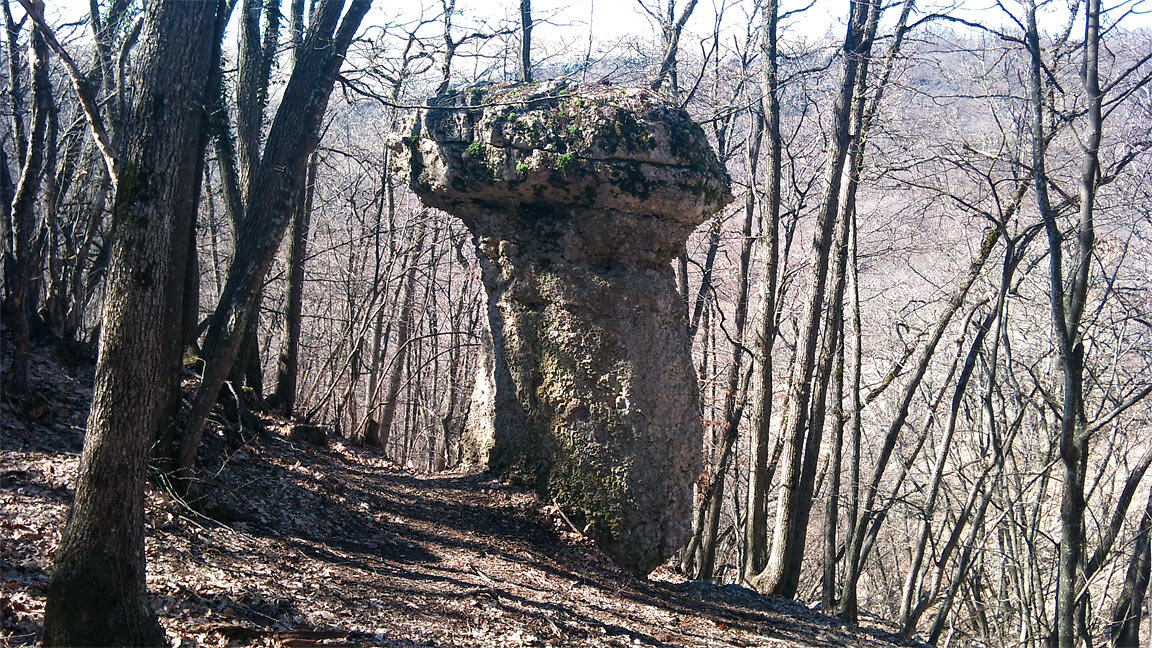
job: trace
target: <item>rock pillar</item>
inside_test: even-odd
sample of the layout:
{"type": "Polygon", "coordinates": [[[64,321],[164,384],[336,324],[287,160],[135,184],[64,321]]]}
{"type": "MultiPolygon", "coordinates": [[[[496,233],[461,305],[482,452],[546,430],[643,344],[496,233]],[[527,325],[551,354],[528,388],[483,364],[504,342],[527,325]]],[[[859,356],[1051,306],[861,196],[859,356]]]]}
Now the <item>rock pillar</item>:
{"type": "Polygon", "coordinates": [[[692,486],[700,471],[701,429],[697,387],[681,301],[670,265],[695,227],[731,201],[728,178],[709,146],[703,130],[683,111],[646,90],[597,85],[580,87],[551,83],[476,87],[431,100],[400,139],[411,186],[424,203],[459,217],[473,233],[487,295],[491,342],[474,396],[464,455],[489,469],[530,483],[555,502],[615,561],[638,574],[650,572],[681,546],[690,530],[692,486]]]}

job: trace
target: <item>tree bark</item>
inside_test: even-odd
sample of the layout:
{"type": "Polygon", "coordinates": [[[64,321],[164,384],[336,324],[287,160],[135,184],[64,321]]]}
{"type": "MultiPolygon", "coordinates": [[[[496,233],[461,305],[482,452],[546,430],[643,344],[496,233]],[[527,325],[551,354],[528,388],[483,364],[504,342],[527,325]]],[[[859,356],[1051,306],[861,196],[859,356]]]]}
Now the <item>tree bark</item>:
{"type": "Polygon", "coordinates": [[[819,438],[807,443],[812,379],[825,297],[827,274],[833,229],[839,213],[839,197],[849,145],[852,102],[863,60],[868,56],[878,20],[879,4],[853,1],[848,30],[843,45],[844,69],[833,113],[832,140],[828,152],[825,192],[812,243],[815,260],[808,284],[801,337],[797,344],[797,365],[790,390],[780,493],[777,502],[776,523],[767,567],[749,580],[758,591],[784,597],[794,597],[798,587],[812,497],[804,473],[804,458],[806,446],[818,448],[819,438]]]}
{"type": "Polygon", "coordinates": [[[1152,534],[1152,492],[1150,492],[1147,504],[1140,520],[1135,536],[1132,556],[1129,562],[1121,592],[1116,601],[1108,628],[1109,644],[1112,648],[1140,648],[1139,631],[1152,563],[1152,543],[1149,538],[1152,534]]]}
{"type": "Polygon", "coordinates": [[[531,55],[531,40],[533,25],[531,11],[531,0],[520,0],[521,30],[520,57],[520,75],[521,81],[528,83],[533,82],[531,55]]]}
{"type": "Polygon", "coordinates": [[[768,0],[765,7],[762,29],[762,101],[768,145],[768,165],[766,194],[763,198],[766,212],[762,235],[763,274],[760,283],[759,329],[755,338],[757,356],[755,368],[756,398],[753,411],[749,453],[751,460],[748,478],[746,512],[744,577],[757,574],[765,567],[767,549],[767,491],[770,483],[768,462],[773,393],[772,385],[773,369],[772,353],[776,336],[776,298],[779,270],[779,221],[781,202],[782,143],[780,123],[778,64],[778,0],[768,0]]]}
{"type": "Polygon", "coordinates": [[[252,190],[246,206],[244,223],[237,240],[237,252],[229,268],[222,295],[204,343],[205,370],[176,454],[175,469],[184,488],[192,474],[206,419],[224,381],[236,359],[243,336],[265,277],[287,227],[298,188],[305,181],[307,160],[318,143],[323,115],[338,71],[362,19],[372,0],[352,0],[341,22],[342,0],[322,0],[314,10],[315,19],[284,93],[280,109],[272,125],[252,190]]]}
{"type": "Polygon", "coordinates": [[[318,160],[314,152],[308,167],[306,183],[303,187],[292,218],[288,256],[288,291],[286,308],[284,341],[279,358],[276,389],[276,400],[287,416],[293,416],[297,389],[304,275],[307,252],[307,244],[318,160]]]}
{"type": "MultiPolygon", "coordinates": [[[[237,136],[236,147],[241,200],[245,201],[249,199],[261,158],[260,143],[263,127],[272,67],[279,38],[280,0],[245,0],[240,22],[239,75],[236,92],[237,136]],[[262,16],[264,20],[263,32],[260,24],[262,16]]],[[[259,332],[260,310],[263,294],[261,289],[257,294],[233,371],[233,384],[244,384],[251,389],[256,401],[263,398],[263,368],[259,332]]]]}
{"type": "Polygon", "coordinates": [[[653,81],[650,86],[653,91],[659,92],[665,82],[669,83],[671,89],[668,95],[675,98],[678,88],[676,64],[678,54],[679,40],[685,24],[695,8],[698,0],[688,0],[681,12],[679,18],[675,18],[675,6],[676,0],[668,0],[667,15],[661,20],[663,52],[661,58],[661,63],[653,81]]]}
{"type": "Polygon", "coordinates": [[[148,452],[165,405],[179,375],[181,299],[190,224],[195,217],[199,164],[203,157],[204,111],[186,108],[204,104],[210,71],[218,51],[225,3],[187,3],[174,0],[156,0],[145,15],[131,130],[121,168],[113,211],[112,240],[93,399],[72,509],[57,554],[48,590],[44,621],[44,645],[167,645],[165,636],[148,602],[145,577],[143,489],[148,452]]]}
{"type": "MultiPolygon", "coordinates": [[[[36,224],[35,209],[44,173],[49,117],[53,104],[48,64],[48,48],[41,28],[33,23],[28,52],[28,64],[32,85],[31,137],[23,142],[20,164],[21,169],[8,212],[11,220],[11,249],[5,251],[5,281],[8,293],[8,309],[14,349],[9,385],[14,392],[23,393],[28,387],[28,364],[30,349],[30,321],[37,297],[35,284],[41,272],[35,237],[36,224]]],[[[19,92],[18,82],[12,82],[11,93],[19,92]]],[[[21,115],[17,113],[12,117],[17,124],[22,120],[21,115]]],[[[9,46],[10,52],[16,48],[10,39],[9,46]]],[[[14,62],[9,69],[18,73],[14,62]]],[[[9,39],[13,38],[14,31],[9,29],[9,39]]],[[[5,1],[6,21],[8,12],[5,1]]]]}

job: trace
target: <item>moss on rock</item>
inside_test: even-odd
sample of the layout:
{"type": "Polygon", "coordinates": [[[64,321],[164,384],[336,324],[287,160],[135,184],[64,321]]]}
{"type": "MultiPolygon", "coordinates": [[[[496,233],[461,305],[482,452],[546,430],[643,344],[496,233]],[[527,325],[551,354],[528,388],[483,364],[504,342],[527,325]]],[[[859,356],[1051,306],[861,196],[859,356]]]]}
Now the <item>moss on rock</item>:
{"type": "Polygon", "coordinates": [[[459,216],[472,231],[489,300],[490,345],[478,379],[465,444],[473,461],[519,482],[530,484],[558,503],[618,564],[638,573],[648,573],[680,547],[690,528],[692,485],[699,472],[701,437],[697,390],[683,314],[669,262],[680,253],[691,230],[731,200],[728,178],[699,126],[682,110],[644,89],[548,82],[539,84],[486,85],[431,99],[398,143],[407,162],[412,187],[425,203],[459,216]]]}

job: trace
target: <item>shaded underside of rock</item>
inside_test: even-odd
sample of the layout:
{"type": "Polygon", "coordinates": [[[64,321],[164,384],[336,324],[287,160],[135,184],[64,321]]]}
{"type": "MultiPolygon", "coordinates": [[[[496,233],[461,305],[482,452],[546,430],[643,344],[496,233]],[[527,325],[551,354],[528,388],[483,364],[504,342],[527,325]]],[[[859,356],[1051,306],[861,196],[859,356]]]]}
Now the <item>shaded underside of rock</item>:
{"type": "Polygon", "coordinates": [[[488,321],[492,335],[475,391],[466,440],[466,458],[497,472],[535,484],[622,566],[646,574],[678,549],[689,531],[692,485],[700,469],[701,430],[696,382],[682,308],[669,262],[681,253],[692,229],[731,201],[728,179],[699,126],[683,111],[646,90],[549,83],[471,88],[429,101],[400,140],[407,159],[410,184],[424,203],[460,217],[474,236],[488,300],[488,321]]]}

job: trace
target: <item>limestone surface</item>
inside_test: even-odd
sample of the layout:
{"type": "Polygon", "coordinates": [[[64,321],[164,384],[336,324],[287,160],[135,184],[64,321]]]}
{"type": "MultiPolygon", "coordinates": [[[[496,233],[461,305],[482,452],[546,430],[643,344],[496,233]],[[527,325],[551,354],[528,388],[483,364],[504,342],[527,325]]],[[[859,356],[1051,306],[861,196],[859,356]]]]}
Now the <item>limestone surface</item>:
{"type": "Polygon", "coordinates": [[[487,295],[491,344],[481,365],[465,441],[467,458],[492,470],[535,485],[620,565],[639,573],[651,571],[681,546],[690,528],[692,485],[700,470],[701,429],[697,388],[681,302],[670,265],[695,227],[731,201],[729,181],[700,128],[684,111],[646,90],[602,85],[581,86],[553,83],[472,87],[430,100],[399,139],[411,186],[424,203],[458,216],[473,233],[487,295]]]}

